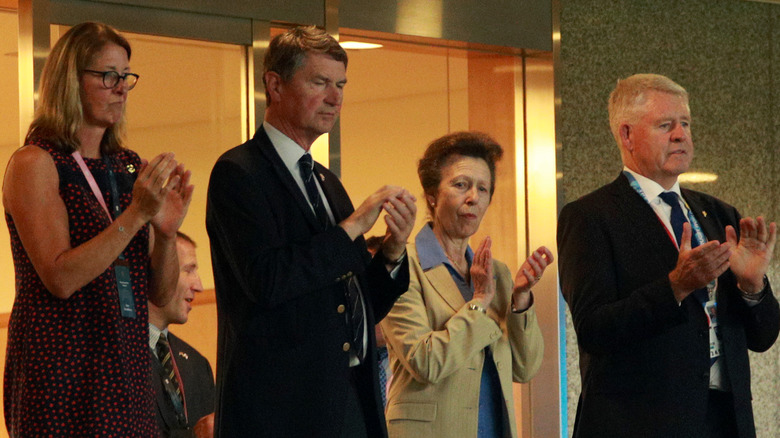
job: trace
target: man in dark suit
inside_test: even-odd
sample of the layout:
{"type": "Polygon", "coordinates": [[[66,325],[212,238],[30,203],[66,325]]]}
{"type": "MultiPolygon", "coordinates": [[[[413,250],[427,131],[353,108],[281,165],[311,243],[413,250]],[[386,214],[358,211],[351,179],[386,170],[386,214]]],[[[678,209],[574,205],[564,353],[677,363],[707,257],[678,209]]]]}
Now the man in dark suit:
{"type": "Polygon", "coordinates": [[[415,198],[401,187],[383,186],[354,210],[346,191],[333,173],[311,160],[309,150],[314,140],[331,129],[339,115],[346,78],[347,55],[333,38],[313,27],[292,29],[272,39],[264,62],[264,79],[268,104],[263,125],[251,140],[223,154],[212,171],[207,200],[207,227],[211,241],[219,320],[217,386],[216,434],[221,437],[378,437],[386,435],[378,384],[373,328],[408,286],[408,266],[404,247],[415,221],[415,198]],[[372,227],[383,209],[388,229],[380,251],[371,259],[362,235],[372,227]]]}
{"type": "Polygon", "coordinates": [[[679,187],[678,176],[687,171],[693,156],[687,91],[669,79],[659,75],[636,75],[620,81],[609,99],[610,126],[621,151],[624,170],[615,181],[564,207],[559,217],[558,236],[561,289],[571,311],[579,345],[582,386],[573,437],[754,437],[748,350],[765,351],[774,343],[780,329],[780,309],[765,276],[776,242],[776,225],[761,218],[741,218],[736,209],[711,196],[679,187]]]}
{"type": "Polygon", "coordinates": [[[172,299],[162,308],[149,301],[150,345],[152,352],[152,383],[156,393],[157,423],[162,437],[169,438],[209,438],[213,436],[214,389],[214,379],[212,369],[207,359],[191,346],[168,331],[169,324],[186,324],[195,294],[203,291],[199,275],[194,241],[184,233],[178,232],[176,243],[177,252],[180,268],[176,292],[172,299]]]}

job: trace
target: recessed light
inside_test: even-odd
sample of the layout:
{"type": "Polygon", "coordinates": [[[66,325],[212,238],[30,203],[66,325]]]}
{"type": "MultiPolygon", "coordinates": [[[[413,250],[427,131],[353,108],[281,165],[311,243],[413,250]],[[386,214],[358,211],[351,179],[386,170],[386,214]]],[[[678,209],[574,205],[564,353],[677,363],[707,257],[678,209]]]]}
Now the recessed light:
{"type": "Polygon", "coordinates": [[[357,50],[375,49],[383,47],[381,44],[367,43],[363,42],[351,41],[347,41],[339,43],[344,49],[357,50]]]}

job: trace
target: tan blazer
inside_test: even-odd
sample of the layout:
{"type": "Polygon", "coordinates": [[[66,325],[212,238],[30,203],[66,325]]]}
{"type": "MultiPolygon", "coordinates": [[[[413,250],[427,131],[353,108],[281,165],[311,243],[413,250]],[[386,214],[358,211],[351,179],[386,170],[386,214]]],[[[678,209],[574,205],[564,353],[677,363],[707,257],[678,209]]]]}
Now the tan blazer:
{"type": "Polygon", "coordinates": [[[445,265],[439,265],[425,272],[421,268],[415,245],[408,246],[410,277],[409,291],[400,297],[391,311],[381,324],[388,345],[393,376],[389,391],[386,415],[389,437],[473,437],[477,435],[479,394],[485,347],[490,346],[508,411],[512,437],[518,436],[514,415],[512,382],[527,382],[540,369],[543,353],[543,342],[533,306],[521,314],[511,314],[510,305],[514,279],[505,264],[494,260],[494,271],[497,281],[497,292],[486,315],[467,306],[478,301],[465,302],[445,265]]]}

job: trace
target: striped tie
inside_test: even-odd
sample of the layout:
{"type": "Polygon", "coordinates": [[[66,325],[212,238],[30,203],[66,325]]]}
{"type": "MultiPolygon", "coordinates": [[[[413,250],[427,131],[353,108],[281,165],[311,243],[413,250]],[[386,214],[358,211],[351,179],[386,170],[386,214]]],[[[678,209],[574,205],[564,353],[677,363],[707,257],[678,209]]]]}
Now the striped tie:
{"type": "Polygon", "coordinates": [[[352,334],[352,349],[358,359],[362,362],[365,353],[363,348],[364,332],[364,309],[361,294],[360,287],[355,276],[351,276],[347,281],[346,298],[349,305],[348,322],[351,328],[352,334]]]}
{"type": "Polygon", "coordinates": [[[314,177],[314,164],[311,155],[307,153],[299,159],[299,171],[304,183],[308,198],[316,216],[318,222],[323,230],[328,228],[331,224],[318,190],[314,177]]]}
{"type": "Polygon", "coordinates": [[[169,394],[172,402],[176,410],[180,420],[183,418],[183,402],[180,384],[174,369],[170,346],[165,333],[161,333],[156,346],[156,353],[163,369],[164,386],[169,394]]]}
{"type": "MultiPolygon", "coordinates": [[[[364,353],[363,349],[364,329],[364,315],[363,304],[359,285],[356,278],[353,276],[346,281],[346,289],[345,293],[347,302],[349,306],[349,311],[347,315],[347,322],[350,327],[352,334],[351,344],[352,350],[361,362],[363,359],[364,353]]],[[[299,160],[299,171],[304,183],[308,198],[317,218],[322,230],[327,230],[332,224],[328,216],[315,181],[314,163],[310,154],[306,153],[299,160]]]]}

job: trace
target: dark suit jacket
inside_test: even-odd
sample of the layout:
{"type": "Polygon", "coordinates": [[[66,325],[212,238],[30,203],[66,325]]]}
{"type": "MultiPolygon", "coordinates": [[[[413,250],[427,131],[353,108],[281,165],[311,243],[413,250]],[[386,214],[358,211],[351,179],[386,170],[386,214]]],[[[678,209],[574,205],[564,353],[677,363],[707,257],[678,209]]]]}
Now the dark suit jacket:
{"type": "Polygon", "coordinates": [[[161,364],[152,353],[152,379],[156,397],[156,414],[158,427],[163,437],[194,437],[192,429],[200,418],[214,412],[214,378],[211,366],[206,358],[184,341],[169,332],[168,338],[172,353],[184,391],[187,417],[187,428],[181,427],[177,420],[175,410],[171,401],[164,388],[161,377],[161,364]]]}
{"type": "MultiPolygon", "coordinates": [[[[395,281],[385,269],[381,253],[371,260],[362,237],[353,242],[339,226],[320,231],[315,216],[302,192],[261,127],[252,140],[223,154],[212,171],[207,200],[207,229],[210,237],[218,308],[218,352],[216,429],[220,437],[337,437],[341,430],[347,391],[351,377],[358,388],[370,437],[386,436],[376,361],[368,359],[354,369],[348,368],[349,356],[343,347],[351,338],[344,313],[346,280],[356,274],[362,286],[369,328],[389,311],[395,301],[408,287],[408,262],[404,262],[395,281]]],[[[337,223],[354,212],[349,197],[337,177],[317,163],[322,187],[337,223]]],[[[369,329],[367,357],[375,357],[375,338],[369,329]]]]}
{"type": "MultiPolygon", "coordinates": [[[[579,345],[582,388],[574,431],[574,437],[702,437],[707,404],[709,375],[709,345],[708,324],[700,303],[691,294],[678,307],[667,276],[676,264],[678,253],[665,228],[652,209],[630,186],[622,173],[614,182],[564,207],[559,217],[558,234],[560,279],[562,291],[571,311],[579,345]]],[[[764,351],[773,344],[780,328],[778,303],[770,290],[756,307],[749,308],[740,295],[733,273],[729,270],[719,277],[717,293],[718,313],[728,381],[731,386],[740,437],[755,437],[751,400],[749,360],[747,350],[764,351]]],[[[736,209],[706,194],[684,189],[682,193],[709,240],[725,241],[725,225],[738,227],[739,215],[736,209]]]]}

